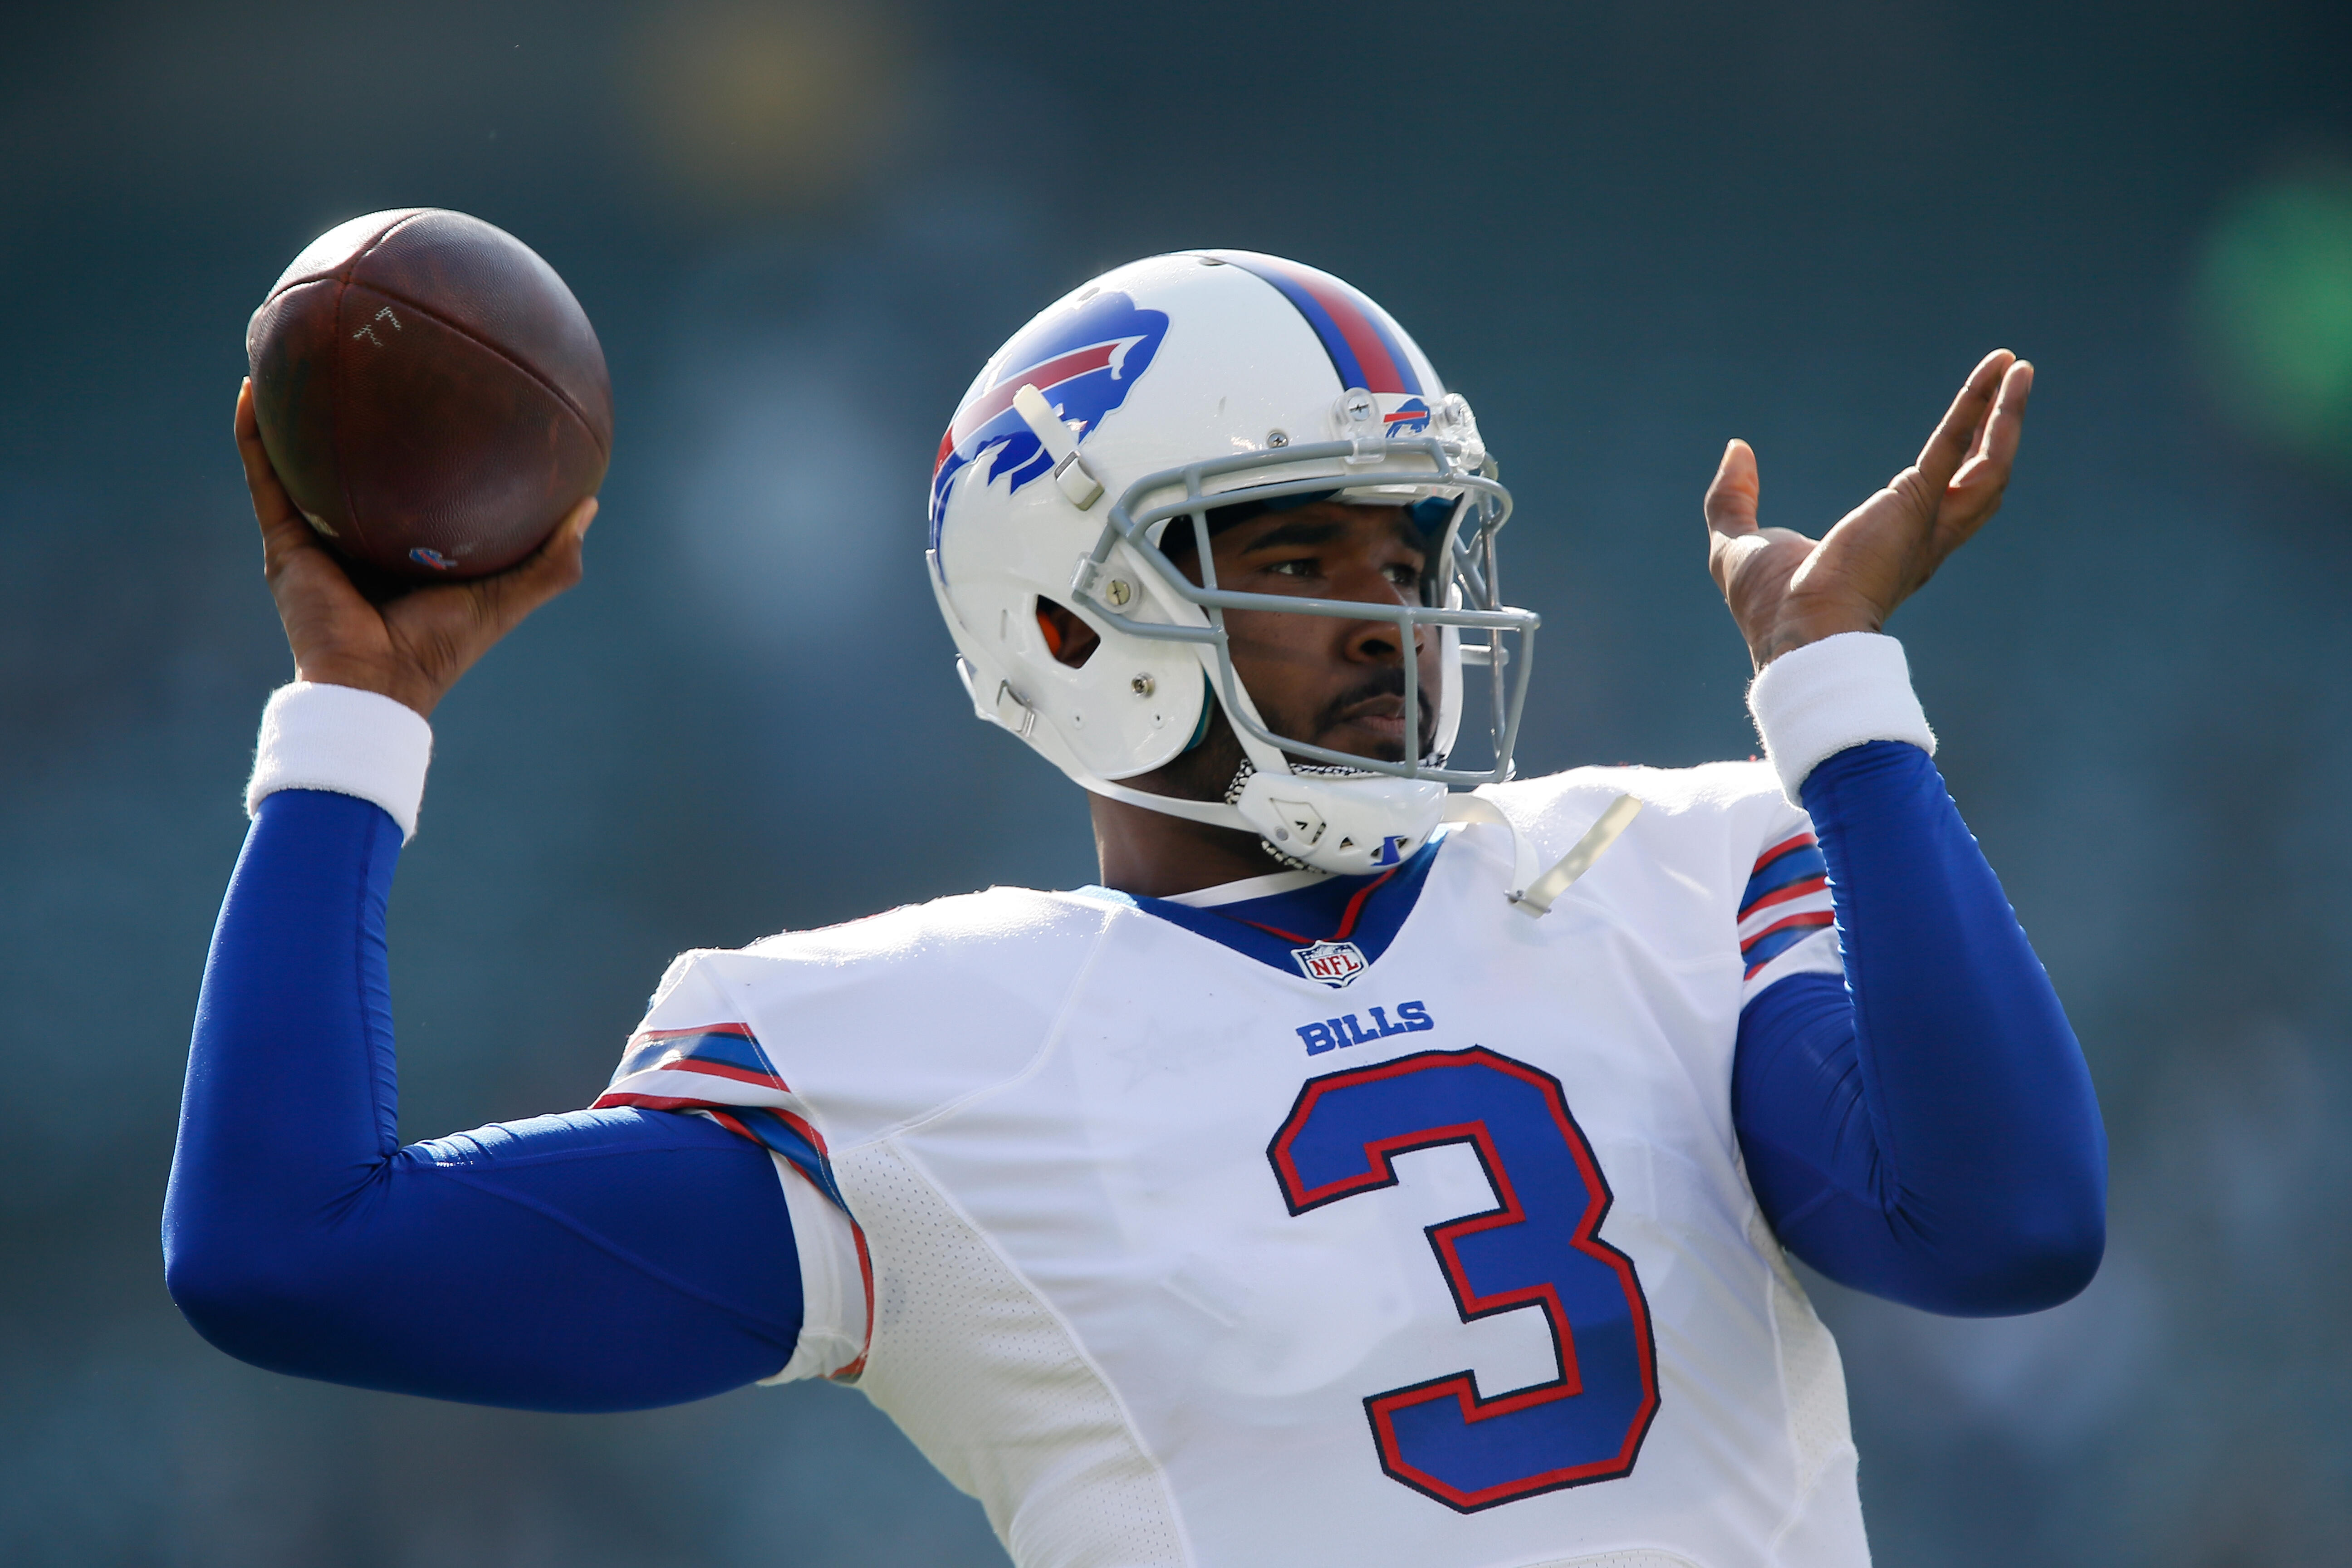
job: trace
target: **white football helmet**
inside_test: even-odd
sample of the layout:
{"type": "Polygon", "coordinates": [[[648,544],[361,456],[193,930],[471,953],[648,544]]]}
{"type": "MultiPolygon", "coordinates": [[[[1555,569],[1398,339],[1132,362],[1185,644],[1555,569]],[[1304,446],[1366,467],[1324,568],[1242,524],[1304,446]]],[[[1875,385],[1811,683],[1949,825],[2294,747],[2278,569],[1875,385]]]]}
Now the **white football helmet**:
{"type": "Polygon", "coordinates": [[[1445,391],[1420,348],[1380,307],[1336,277],[1254,252],[1201,251],[1154,257],[1111,270],[1045,309],[991,359],[964,397],[938,450],[929,509],[931,579],[978,716],[1014,732],[1086,789],[1164,813],[1257,833],[1280,855],[1328,872],[1359,873],[1397,864],[1423,844],[1446,813],[1448,787],[1507,780],[1538,616],[1499,601],[1495,540],[1511,508],[1466,401],[1445,391]],[[1441,689],[1423,693],[1412,658],[1404,659],[1405,734],[1421,735],[1421,705],[1436,700],[1435,742],[1428,756],[1383,762],[1271,733],[1232,665],[1223,619],[1230,608],[1393,622],[1406,648],[1425,631],[1441,637],[1441,689]],[[1419,604],[1391,605],[1219,589],[1209,546],[1209,509],[1288,497],[1412,506],[1430,544],[1419,604]],[[1254,769],[1227,801],[1180,799],[1119,783],[1165,764],[1205,734],[1213,691],[1254,769]],[[1486,671],[1492,759],[1483,769],[1448,767],[1464,707],[1464,666],[1486,671]],[[1099,634],[1102,645],[1077,668],[1059,661],[1038,623],[1040,597],[1064,605],[1099,634]],[[1192,583],[1160,548],[1168,526],[1192,528],[1202,584],[1192,583]]]}

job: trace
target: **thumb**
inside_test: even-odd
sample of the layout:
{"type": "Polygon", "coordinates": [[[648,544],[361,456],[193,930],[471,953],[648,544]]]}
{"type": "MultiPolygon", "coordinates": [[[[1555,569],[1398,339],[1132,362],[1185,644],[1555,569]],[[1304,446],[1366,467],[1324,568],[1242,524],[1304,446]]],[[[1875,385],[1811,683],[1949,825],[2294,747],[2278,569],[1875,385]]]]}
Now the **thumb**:
{"type": "Polygon", "coordinates": [[[1727,540],[1754,533],[1758,529],[1760,480],[1755,455],[1746,441],[1735,437],[1727,443],[1717,472],[1705,495],[1702,510],[1711,534],[1727,540]]]}

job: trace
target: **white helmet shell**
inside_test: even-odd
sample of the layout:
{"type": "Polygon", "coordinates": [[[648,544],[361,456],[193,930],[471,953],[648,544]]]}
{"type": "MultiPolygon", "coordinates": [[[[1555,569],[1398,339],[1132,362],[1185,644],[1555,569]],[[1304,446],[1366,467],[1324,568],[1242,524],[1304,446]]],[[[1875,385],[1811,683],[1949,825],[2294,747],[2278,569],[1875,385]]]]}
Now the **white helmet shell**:
{"type": "MultiPolygon", "coordinates": [[[[930,495],[931,577],[979,716],[1013,731],[1084,787],[1166,812],[1257,831],[1280,852],[1328,871],[1360,871],[1396,862],[1423,842],[1443,812],[1447,785],[1505,779],[1537,617],[1495,602],[1493,538],[1509,510],[1465,402],[1447,394],[1420,348],[1378,306],[1336,278],[1277,258],[1222,250],[1153,257],[1108,272],[1046,308],[992,358],[968,391],[940,447],[930,495]],[[1427,631],[1444,638],[1436,745],[1430,756],[1394,763],[1333,752],[1267,731],[1225,653],[1222,612],[1239,607],[1394,621],[1408,640],[1427,631]],[[1438,518],[1423,605],[1396,607],[1223,592],[1190,582],[1158,549],[1161,531],[1217,505],[1286,495],[1416,506],[1438,518]],[[1256,772],[1233,804],[1177,800],[1118,784],[1165,764],[1199,739],[1215,689],[1256,772]],[[1474,773],[1444,767],[1460,718],[1465,630],[1496,680],[1496,766],[1474,773]],[[1103,639],[1081,668],[1061,663],[1037,620],[1041,596],[1077,613],[1103,639]],[[1518,667],[1506,681],[1506,637],[1516,638],[1518,667]]],[[[1408,660],[1407,703],[1425,700],[1408,660]]]]}

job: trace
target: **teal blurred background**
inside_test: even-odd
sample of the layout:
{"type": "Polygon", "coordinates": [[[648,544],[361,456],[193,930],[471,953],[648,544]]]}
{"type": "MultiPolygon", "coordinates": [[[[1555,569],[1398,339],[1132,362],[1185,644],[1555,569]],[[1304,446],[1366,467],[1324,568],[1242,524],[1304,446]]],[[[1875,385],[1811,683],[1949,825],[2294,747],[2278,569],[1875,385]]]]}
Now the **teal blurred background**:
{"type": "Polygon", "coordinates": [[[155,1236],[187,1031],[212,915],[244,829],[239,794],[260,702],[288,674],[227,435],[246,317],[296,248],[338,219],[400,204],[465,208],[524,237],[573,284],[611,357],[620,433],[584,585],[492,655],[437,714],[438,763],[392,910],[407,1137],[586,1103],[670,954],[995,881],[1073,886],[1092,874],[1081,799],[1011,739],[972,721],[921,576],[922,500],[937,435],[982,358],[1039,306],[1108,264],[1202,244],[1286,252],[1341,273],[1390,306],[1474,404],[1520,502],[1506,556],[1512,595],[1548,616],[1522,767],[1747,755],[1744,652],[1705,574],[1696,499],[1727,436],[1759,449],[1767,521],[1818,531],[1905,463],[1977,356],[2007,344],[2042,371],[2008,510],[1899,619],[1950,781],[2065,996],[2099,1079],[2115,1152],[2109,1260],[2080,1300],[2027,1321],[1940,1321],[1818,1287],[1844,1349],[1881,1563],[2253,1568],[2343,1562],[2352,1527],[2352,14],[2320,3],[1312,5],[570,4],[117,4],[9,8],[0,68],[0,1039],[13,1103],[0,1182],[0,1561],[23,1565],[975,1564],[1003,1562],[980,1516],[852,1393],[802,1386],[626,1418],[522,1416],[293,1383],[227,1361],[186,1330],[163,1292],[155,1236]]]}

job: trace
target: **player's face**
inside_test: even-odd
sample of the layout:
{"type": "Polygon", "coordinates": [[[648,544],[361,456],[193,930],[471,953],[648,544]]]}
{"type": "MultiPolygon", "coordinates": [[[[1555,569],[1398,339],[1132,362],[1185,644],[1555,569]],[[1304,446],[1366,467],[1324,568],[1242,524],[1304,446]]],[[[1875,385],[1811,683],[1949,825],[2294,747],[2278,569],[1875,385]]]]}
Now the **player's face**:
{"type": "MultiPolygon", "coordinates": [[[[1270,730],[1276,735],[1384,762],[1405,760],[1403,662],[1399,630],[1391,622],[1265,611],[1227,610],[1225,616],[1234,666],[1270,730]]],[[[1219,586],[1235,591],[1398,605],[1418,605],[1426,556],[1422,538],[1403,508],[1322,502],[1248,520],[1218,534],[1211,543],[1219,586]]],[[[1420,680],[1420,730],[1413,755],[1425,755],[1434,739],[1440,652],[1435,632],[1417,634],[1413,652],[1420,680]]],[[[1171,529],[1165,545],[1173,563],[1197,582],[1199,573],[1181,526],[1171,529]]]]}

